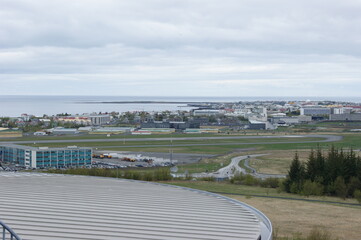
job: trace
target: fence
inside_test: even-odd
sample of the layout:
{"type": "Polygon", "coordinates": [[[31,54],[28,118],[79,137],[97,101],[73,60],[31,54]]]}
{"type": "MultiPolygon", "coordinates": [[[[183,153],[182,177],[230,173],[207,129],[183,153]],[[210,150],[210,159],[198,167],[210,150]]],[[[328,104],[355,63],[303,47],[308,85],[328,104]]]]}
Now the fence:
{"type": "Polygon", "coordinates": [[[4,223],[1,220],[0,222],[0,230],[2,227],[2,230],[0,240],[21,240],[21,238],[9,227],[4,223]]]}

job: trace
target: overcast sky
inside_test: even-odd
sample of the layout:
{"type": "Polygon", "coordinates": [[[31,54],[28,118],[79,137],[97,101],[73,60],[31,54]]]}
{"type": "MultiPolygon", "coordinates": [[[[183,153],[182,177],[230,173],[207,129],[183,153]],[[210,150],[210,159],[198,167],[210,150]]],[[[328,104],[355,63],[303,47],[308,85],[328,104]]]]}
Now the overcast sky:
{"type": "Polygon", "coordinates": [[[154,96],[361,96],[361,0],[304,0],[300,1],[282,0],[112,0],[0,0],[0,95],[129,95],[154,96]]]}

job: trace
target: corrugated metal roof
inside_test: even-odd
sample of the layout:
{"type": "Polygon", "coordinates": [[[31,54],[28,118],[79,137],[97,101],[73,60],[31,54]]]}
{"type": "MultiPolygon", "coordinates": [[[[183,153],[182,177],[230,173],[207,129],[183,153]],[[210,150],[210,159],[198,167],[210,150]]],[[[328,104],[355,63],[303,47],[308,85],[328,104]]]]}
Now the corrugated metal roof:
{"type": "Polygon", "coordinates": [[[261,224],[255,212],[235,202],[213,194],[166,185],[119,179],[79,176],[20,173],[0,173],[0,219],[13,229],[21,238],[29,240],[58,240],[62,239],[107,240],[135,239],[154,240],[179,240],[183,239],[204,240],[257,239],[261,233],[261,224]]]}

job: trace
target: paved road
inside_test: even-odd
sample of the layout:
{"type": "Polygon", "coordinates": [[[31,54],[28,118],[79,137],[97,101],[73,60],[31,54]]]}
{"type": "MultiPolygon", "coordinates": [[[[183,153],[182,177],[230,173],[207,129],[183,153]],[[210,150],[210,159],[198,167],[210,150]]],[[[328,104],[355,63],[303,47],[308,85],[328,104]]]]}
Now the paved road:
{"type": "MultiPolygon", "coordinates": [[[[340,141],[342,138],[342,136],[330,135],[283,135],[281,136],[240,136],[218,137],[198,137],[164,138],[136,138],[126,139],[122,138],[110,139],[79,139],[57,140],[18,141],[8,141],[0,142],[0,144],[23,144],[36,143],[40,144],[45,143],[65,143],[106,142],[128,142],[151,141],[170,141],[172,146],[204,146],[227,145],[246,145],[269,144],[284,144],[286,141],[274,142],[266,142],[248,143],[211,143],[183,144],[179,144],[173,143],[177,141],[198,140],[212,140],[247,139],[275,139],[294,138],[300,140],[291,141],[287,141],[287,143],[301,143],[324,142],[329,142],[340,141]],[[322,140],[302,141],[302,138],[325,138],[322,140]]],[[[144,145],[124,146],[120,145],[98,146],[102,148],[109,147],[125,148],[134,147],[169,147],[171,144],[165,144],[161,145],[144,145]]]]}
{"type": "MultiPolygon", "coordinates": [[[[205,177],[222,178],[220,179],[228,178],[232,178],[233,176],[241,173],[246,174],[246,170],[240,167],[239,164],[240,161],[243,160],[250,158],[255,157],[266,155],[267,154],[253,154],[255,155],[240,156],[232,158],[230,164],[220,169],[215,172],[209,173],[194,173],[193,172],[192,177],[199,178],[205,177]]],[[[178,173],[177,177],[178,176],[182,177],[178,173]]]]}
{"type": "Polygon", "coordinates": [[[227,166],[220,169],[216,172],[211,174],[214,176],[212,177],[219,178],[229,178],[233,177],[233,176],[241,173],[245,174],[247,173],[246,170],[239,166],[239,162],[242,160],[247,160],[245,159],[256,157],[266,155],[264,154],[253,154],[255,155],[241,156],[235,157],[231,159],[231,163],[227,166]]]}
{"type": "MultiPolygon", "coordinates": [[[[276,174],[267,174],[257,173],[257,171],[249,166],[245,164],[246,168],[248,168],[252,171],[251,173],[247,173],[247,170],[239,166],[240,161],[248,161],[249,159],[261,156],[268,155],[266,154],[252,154],[254,155],[241,156],[235,157],[231,159],[231,163],[215,172],[209,173],[193,173],[192,176],[193,177],[197,178],[210,177],[222,179],[228,178],[229,179],[236,175],[241,173],[246,174],[249,174],[257,178],[263,179],[270,178],[282,178],[286,177],[286,175],[276,174]]],[[[183,174],[173,174],[177,177],[184,177],[183,174]]]]}

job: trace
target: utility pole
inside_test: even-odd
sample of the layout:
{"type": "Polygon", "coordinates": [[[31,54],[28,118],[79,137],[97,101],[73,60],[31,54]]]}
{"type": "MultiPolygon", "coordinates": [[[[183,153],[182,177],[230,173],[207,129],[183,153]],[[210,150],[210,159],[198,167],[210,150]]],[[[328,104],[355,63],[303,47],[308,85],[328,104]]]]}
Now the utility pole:
{"type": "Polygon", "coordinates": [[[173,155],[173,151],[172,146],[173,148],[172,137],[171,139],[170,152],[170,162],[172,166],[173,164],[173,160],[172,162],[173,155]]]}

